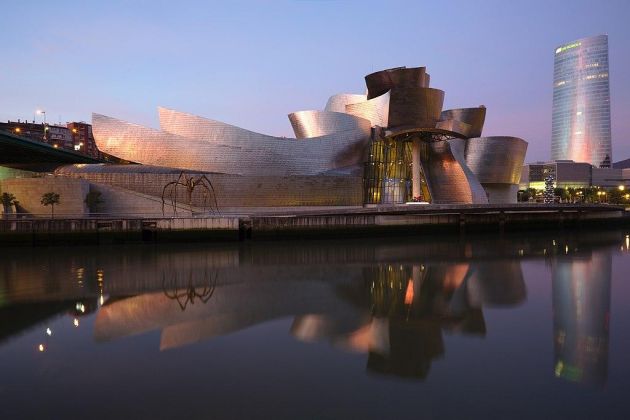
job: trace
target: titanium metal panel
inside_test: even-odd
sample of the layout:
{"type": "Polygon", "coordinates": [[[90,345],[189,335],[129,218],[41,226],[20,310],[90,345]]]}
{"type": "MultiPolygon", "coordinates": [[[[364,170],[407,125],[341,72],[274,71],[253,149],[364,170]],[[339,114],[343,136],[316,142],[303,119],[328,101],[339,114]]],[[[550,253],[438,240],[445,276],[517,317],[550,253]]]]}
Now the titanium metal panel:
{"type": "Polygon", "coordinates": [[[519,138],[503,136],[493,136],[489,137],[472,138],[467,140],[465,154],[466,164],[481,183],[493,183],[516,184],[520,183],[520,178],[527,148],[527,142],[519,138]]]}
{"type": "Polygon", "coordinates": [[[449,119],[451,120],[445,120],[437,122],[436,127],[438,129],[449,131],[458,134],[459,137],[464,138],[469,138],[472,128],[469,124],[456,120],[449,119]]]}
{"type": "Polygon", "coordinates": [[[363,130],[369,121],[359,117],[345,113],[312,110],[308,111],[300,111],[289,114],[288,116],[297,139],[314,138],[344,131],[359,130],[363,130]]]}
{"type": "MultiPolygon", "coordinates": [[[[325,171],[359,164],[363,162],[365,148],[371,134],[370,121],[353,117],[352,127],[345,130],[313,138],[309,142],[310,146],[297,145],[293,143],[298,143],[295,138],[275,137],[257,133],[217,121],[177,111],[160,108],[160,126],[163,131],[183,136],[193,140],[209,142],[229,146],[240,147],[249,153],[257,153],[250,148],[256,147],[261,158],[266,156],[276,158],[283,155],[283,158],[275,163],[271,161],[266,163],[266,167],[277,166],[276,171],[281,171],[280,165],[304,167],[306,172],[300,174],[313,173],[308,167],[310,163],[319,167],[328,166],[325,171]],[[297,161],[286,162],[292,159],[297,161]]],[[[341,116],[346,121],[351,121],[341,116]]]]}
{"type": "Polygon", "coordinates": [[[440,119],[444,98],[444,91],[438,89],[409,86],[410,87],[398,86],[391,89],[390,96],[388,126],[390,128],[401,126],[412,126],[418,128],[435,128],[437,123],[440,119]]]}
{"type": "Polygon", "coordinates": [[[370,121],[372,126],[388,127],[390,92],[387,92],[382,95],[366,101],[346,105],[345,112],[354,116],[367,119],[370,121]]]}
{"type": "Polygon", "coordinates": [[[451,139],[447,141],[450,147],[452,155],[458,162],[466,176],[469,187],[471,191],[473,204],[488,204],[488,199],[487,194],[479,180],[472,171],[466,164],[465,155],[467,140],[463,139],[451,139]]]}
{"type": "Polygon", "coordinates": [[[393,69],[389,71],[391,79],[395,86],[404,87],[429,87],[428,80],[428,75],[426,72],[426,67],[419,67],[415,68],[407,68],[393,69]]]}
{"type": "Polygon", "coordinates": [[[350,94],[342,93],[331,96],[328,100],[324,110],[332,112],[346,112],[346,106],[348,105],[366,101],[367,99],[367,95],[361,94],[350,94]]]}
{"type": "Polygon", "coordinates": [[[242,141],[254,141],[280,139],[279,138],[251,131],[219,121],[201,117],[171,109],[162,107],[158,107],[160,129],[165,132],[182,136],[187,137],[193,140],[225,144],[231,144],[234,140],[238,143],[242,141]],[[198,125],[199,119],[203,119],[203,125],[198,125]]]}
{"type": "Polygon", "coordinates": [[[437,204],[470,204],[474,203],[473,195],[466,172],[452,153],[448,140],[442,140],[426,143],[426,153],[421,153],[421,163],[431,193],[432,203],[437,204]]]}
{"type": "Polygon", "coordinates": [[[488,197],[488,202],[491,204],[516,204],[518,195],[519,184],[508,184],[502,183],[498,184],[492,183],[483,183],[482,185],[488,197]]]}
{"type": "Polygon", "coordinates": [[[439,119],[443,121],[454,120],[470,125],[470,129],[468,137],[481,137],[486,115],[486,109],[484,105],[476,108],[467,108],[451,109],[442,111],[439,119]]]}
{"type": "Polygon", "coordinates": [[[406,89],[416,87],[429,87],[429,78],[425,67],[410,68],[402,67],[379,71],[365,76],[366,85],[368,89],[368,99],[374,98],[383,94],[396,86],[406,89]]]}
{"type": "MultiPolygon", "coordinates": [[[[395,85],[391,77],[391,71],[396,69],[388,69],[375,72],[365,76],[365,82],[368,90],[367,99],[371,99],[382,95],[391,89],[395,85]]],[[[401,67],[397,69],[405,69],[405,67],[401,67]]]]}
{"type": "Polygon", "coordinates": [[[290,139],[267,136],[192,115],[170,111],[170,117],[163,126],[172,132],[156,130],[97,114],[93,114],[93,133],[99,149],[112,155],[143,164],[231,174],[268,176],[313,175],[339,168],[356,165],[362,162],[371,131],[369,121],[363,120],[360,128],[314,138],[306,142],[290,139]]]}

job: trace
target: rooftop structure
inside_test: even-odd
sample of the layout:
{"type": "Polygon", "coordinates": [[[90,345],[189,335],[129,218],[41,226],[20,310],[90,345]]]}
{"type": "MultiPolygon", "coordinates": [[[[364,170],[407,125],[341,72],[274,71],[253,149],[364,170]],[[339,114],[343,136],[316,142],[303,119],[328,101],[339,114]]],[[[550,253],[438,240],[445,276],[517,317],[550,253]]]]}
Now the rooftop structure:
{"type": "Polygon", "coordinates": [[[562,188],[585,188],[590,187],[615,188],[623,187],[623,189],[630,188],[630,169],[614,168],[599,168],[585,162],[575,162],[571,160],[559,160],[550,162],[542,162],[530,163],[523,166],[520,184],[521,189],[533,188],[538,189],[544,189],[544,180],[547,175],[552,175],[555,187],[562,188]]]}

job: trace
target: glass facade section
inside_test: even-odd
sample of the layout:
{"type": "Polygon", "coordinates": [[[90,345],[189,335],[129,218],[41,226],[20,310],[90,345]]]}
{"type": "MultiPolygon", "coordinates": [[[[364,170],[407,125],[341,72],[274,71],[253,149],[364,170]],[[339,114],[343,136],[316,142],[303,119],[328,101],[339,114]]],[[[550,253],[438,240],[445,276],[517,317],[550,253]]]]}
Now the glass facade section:
{"type": "Polygon", "coordinates": [[[573,160],[577,162],[587,162],[598,167],[610,167],[612,160],[608,52],[608,38],[606,34],[582,39],[555,48],[554,71],[553,106],[551,153],[552,160],[573,160]]]}
{"type": "MultiPolygon", "coordinates": [[[[414,136],[409,136],[403,140],[392,138],[378,138],[373,140],[370,145],[368,161],[365,165],[364,177],[365,199],[366,204],[399,204],[414,200],[412,187],[413,173],[413,167],[412,156],[414,136]]],[[[418,167],[421,186],[421,196],[415,198],[421,201],[430,202],[430,195],[422,169],[418,167]]],[[[428,154],[428,145],[422,141],[420,145],[420,154],[426,158],[428,154]]]]}
{"type": "Polygon", "coordinates": [[[365,195],[366,203],[371,204],[391,204],[402,203],[412,200],[412,159],[411,155],[412,147],[412,142],[398,142],[390,138],[372,140],[369,157],[365,167],[364,176],[365,195]]]}

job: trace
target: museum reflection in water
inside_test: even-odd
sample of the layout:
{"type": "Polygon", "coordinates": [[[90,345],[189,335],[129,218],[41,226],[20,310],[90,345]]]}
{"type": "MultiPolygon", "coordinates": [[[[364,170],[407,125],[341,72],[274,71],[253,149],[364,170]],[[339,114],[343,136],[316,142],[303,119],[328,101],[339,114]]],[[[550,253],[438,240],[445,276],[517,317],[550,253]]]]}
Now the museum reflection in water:
{"type": "Polygon", "coordinates": [[[347,247],[318,249],[279,256],[266,251],[200,252],[134,256],[125,255],[123,264],[98,257],[80,267],[75,259],[65,265],[53,256],[46,279],[37,284],[36,272],[29,272],[20,261],[6,270],[0,288],[0,323],[0,347],[16,334],[44,324],[51,317],[61,312],[68,314],[77,328],[83,316],[94,314],[94,341],[105,342],[156,330],[160,330],[160,349],[165,350],[189,345],[275,319],[293,317],[289,334],[303,342],[327,342],[338,348],[366,354],[367,369],[370,373],[420,379],[426,378],[434,361],[447,353],[442,332],[479,336],[487,334],[483,308],[496,307],[507,310],[525,301],[527,293],[521,266],[522,258],[545,258],[551,268],[552,280],[555,375],[566,380],[597,385],[605,384],[607,376],[612,253],[611,246],[592,246],[582,243],[545,240],[535,244],[496,245],[498,255],[488,251],[489,244],[485,243],[476,248],[464,243],[437,249],[438,257],[424,248],[414,248],[396,264],[389,255],[405,254],[401,250],[371,246],[348,251],[347,247]],[[72,281],[67,281],[67,272],[72,272],[72,281]],[[106,279],[108,271],[116,274],[106,279]]]}
{"type": "Polygon", "coordinates": [[[363,313],[362,319],[353,324],[332,314],[305,315],[296,318],[292,327],[292,335],[306,341],[327,340],[339,346],[368,354],[367,368],[370,372],[407,377],[424,378],[428,374],[432,361],[445,353],[442,331],[483,336],[486,330],[482,307],[488,305],[515,305],[525,300],[526,292],[519,260],[502,261],[435,263],[400,265],[389,264],[365,268],[362,291],[342,289],[337,292],[346,299],[353,302],[363,313]]]}

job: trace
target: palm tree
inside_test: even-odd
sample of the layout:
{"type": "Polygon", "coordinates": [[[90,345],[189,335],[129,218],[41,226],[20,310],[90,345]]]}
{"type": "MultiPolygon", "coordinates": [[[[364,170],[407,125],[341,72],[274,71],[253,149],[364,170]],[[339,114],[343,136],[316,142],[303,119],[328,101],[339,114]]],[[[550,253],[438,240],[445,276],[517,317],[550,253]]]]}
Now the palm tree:
{"type": "Polygon", "coordinates": [[[5,192],[1,194],[0,200],[2,203],[5,217],[9,212],[12,206],[18,204],[18,201],[16,200],[14,195],[10,193],[5,192]]]}
{"type": "Polygon", "coordinates": [[[98,212],[99,206],[104,202],[101,198],[101,192],[92,190],[88,192],[86,196],[84,201],[88,208],[91,213],[95,213],[98,212]]]}
{"type": "Polygon", "coordinates": [[[49,192],[44,194],[43,194],[40,202],[44,206],[46,206],[50,205],[51,207],[51,218],[54,218],[54,206],[58,204],[60,204],[60,195],[57,193],[53,192],[49,192]]]}

